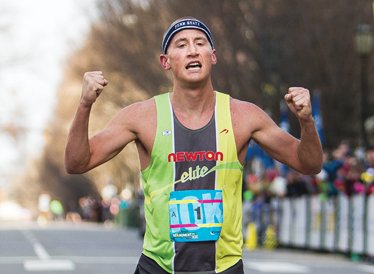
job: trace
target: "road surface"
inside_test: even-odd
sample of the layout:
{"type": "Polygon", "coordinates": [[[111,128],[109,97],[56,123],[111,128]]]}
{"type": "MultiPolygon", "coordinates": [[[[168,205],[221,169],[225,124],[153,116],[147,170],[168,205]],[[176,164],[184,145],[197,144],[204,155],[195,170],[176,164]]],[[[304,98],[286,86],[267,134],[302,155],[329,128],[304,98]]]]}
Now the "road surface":
{"type": "MultiPolygon", "coordinates": [[[[109,226],[93,224],[75,224],[63,223],[40,226],[36,224],[0,224],[0,274],[48,273],[53,274],[57,273],[82,274],[102,274],[115,273],[132,274],[134,270],[141,252],[142,239],[138,235],[137,231],[109,226]]],[[[350,274],[366,274],[374,273],[374,264],[362,262],[353,262],[341,255],[321,254],[298,250],[287,250],[283,249],[270,251],[259,249],[250,252],[245,250],[243,255],[246,274],[350,274]]]]}

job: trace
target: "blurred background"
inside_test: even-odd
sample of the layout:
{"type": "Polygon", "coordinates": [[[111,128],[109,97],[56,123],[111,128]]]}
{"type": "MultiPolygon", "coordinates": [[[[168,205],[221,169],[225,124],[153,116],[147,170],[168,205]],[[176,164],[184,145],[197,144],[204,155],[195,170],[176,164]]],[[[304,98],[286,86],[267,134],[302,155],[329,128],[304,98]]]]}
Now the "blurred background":
{"type": "MultiPolygon", "coordinates": [[[[191,15],[205,21],[212,30],[219,62],[214,68],[213,80],[215,88],[237,98],[258,104],[285,130],[298,137],[298,123],[283,104],[283,97],[289,86],[304,86],[311,91],[315,119],[326,156],[324,170],[317,176],[303,176],[273,161],[252,142],[249,147],[243,185],[244,221],[244,233],[250,232],[248,225],[255,224],[258,244],[263,245],[269,235],[268,226],[273,224],[277,242],[286,245],[305,247],[313,236],[313,227],[318,227],[319,243],[318,248],[332,248],[325,243],[326,231],[334,230],[334,249],[344,239],[343,251],[352,250],[353,235],[350,231],[337,239],[343,225],[337,221],[359,219],[362,245],[354,252],[368,254],[368,228],[374,218],[370,208],[374,170],[374,80],[373,41],[374,4],[372,0],[303,1],[295,0],[203,0],[105,0],[100,1],[84,0],[49,1],[45,0],[0,0],[0,145],[0,221],[22,220],[46,223],[54,220],[111,222],[124,226],[143,227],[141,215],[141,187],[139,183],[139,166],[135,145],[131,144],[113,160],[83,175],[69,175],[64,171],[63,158],[67,133],[80,97],[82,76],[85,71],[102,70],[110,83],[94,107],[89,132],[94,133],[102,128],[117,111],[127,105],[170,89],[170,78],[160,67],[158,59],[161,49],[161,38],[168,25],[178,17],[191,15]],[[305,235],[300,243],[285,232],[300,229],[291,226],[300,222],[305,235]],[[300,202],[305,221],[290,213],[297,208],[300,202]]],[[[355,225],[347,221],[346,230],[351,231],[355,225]]],[[[246,242],[250,248],[254,242],[246,242]]]]}

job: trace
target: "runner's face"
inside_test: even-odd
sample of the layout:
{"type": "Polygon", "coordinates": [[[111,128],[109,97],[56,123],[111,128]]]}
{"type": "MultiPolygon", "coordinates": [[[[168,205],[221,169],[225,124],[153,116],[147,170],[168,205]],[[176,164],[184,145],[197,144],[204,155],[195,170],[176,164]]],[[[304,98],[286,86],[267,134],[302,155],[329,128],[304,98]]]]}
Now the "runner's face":
{"type": "Polygon", "coordinates": [[[210,79],[210,76],[212,65],[216,63],[216,58],[215,51],[211,46],[207,39],[206,35],[202,31],[191,29],[179,31],[173,38],[168,48],[166,57],[175,78],[173,79],[185,82],[194,82],[194,83],[210,79]]]}

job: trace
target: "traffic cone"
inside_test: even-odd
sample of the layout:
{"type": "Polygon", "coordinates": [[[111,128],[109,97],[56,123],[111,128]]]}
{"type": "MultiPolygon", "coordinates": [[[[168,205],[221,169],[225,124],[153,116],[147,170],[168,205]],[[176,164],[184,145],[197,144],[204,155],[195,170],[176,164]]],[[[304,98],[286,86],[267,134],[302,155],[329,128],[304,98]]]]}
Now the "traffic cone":
{"type": "Polygon", "coordinates": [[[250,223],[247,225],[246,232],[246,237],[245,244],[245,248],[249,250],[253,250],[257,248],[257,231],[255,223],[250,223]]]}
{"type": "Polygon", "coordinates": [[[267,228],[265,232],[264,247],[267,249],[273,249],[277,246],[277,242],[276,233],[274,226],[270,224],[267,228]]]}

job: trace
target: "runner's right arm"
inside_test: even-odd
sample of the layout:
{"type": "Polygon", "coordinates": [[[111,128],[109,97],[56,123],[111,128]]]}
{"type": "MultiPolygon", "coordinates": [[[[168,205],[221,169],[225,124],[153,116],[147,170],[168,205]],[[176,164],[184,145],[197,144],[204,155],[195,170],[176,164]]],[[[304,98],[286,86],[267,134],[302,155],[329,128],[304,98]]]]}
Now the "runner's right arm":
{"type": "Polygon", "coordinates": [[[120,152],[126,144],[130,142],[136,138],[135,134],[129,128],[129,123],[122,117],[131,117],[129,109],[122,109],[114,118],[106,127],[106,128],[91,138],[88,137],[89,118],[92,106],[108,82],[100,71],[86,72],[83,78],[82,92],[81,99],[68,135],[67,144],[65,150],[65,168],[67,172],[72,174],[79,173],[83,173],[107,161],[112,158],[120,152]]]}

